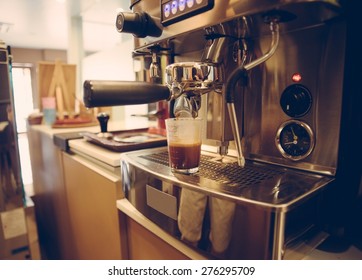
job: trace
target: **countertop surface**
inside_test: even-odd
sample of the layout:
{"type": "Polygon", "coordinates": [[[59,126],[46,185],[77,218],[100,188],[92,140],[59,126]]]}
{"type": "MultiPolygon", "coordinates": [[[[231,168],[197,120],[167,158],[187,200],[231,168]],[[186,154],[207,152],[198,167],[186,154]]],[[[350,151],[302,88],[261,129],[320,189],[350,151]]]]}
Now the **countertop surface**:
{"type": "Polygon", "coordinates": [[[85,156],[91,157],[97,160],[114,167],[119,167],[120,165],[120,159],[121,153],[112,151],[102,147],[96,145],[91,143],[84,139],[76,139],[74,140],[70,140],[69,143],[70,148],[72,152],[78,153],[85,156]]]}
{"type": "MultiPolygon", "coordinates": [[[[96,133],[101,131],[99,125],[82,127],[62,128],[54,128],[44,124],[40,125],[31,125],[31,129],[37,130],[50,136],[51,138],[54,134],[61,133],[66,133],[82,131],[92,132],[96,133]]],[[[119,121],[115,122],[111,121],[108,122],[108,131],[115,131],[132,129],[143,128],[149,127],[155,123],[141,118],[130,119],[125,121],[119,121]]]]}
{"type": "MultiPolygon", "coordinates": [[[[77,153],[90,158],[94,158],[96,160],[113,167],[116,168],[120,166],[120,152],[115,152],[97,145],[93,144],[82,138],[79,139],[69,140],[69,146],[72,152],[77,153]]],[[[53,138],[55,134],[71,133],[84,132],[88,132],[97,133],[101,131],[99,125],[86,127],[66,128],[53,128],[47,125],[33,125],[32,129],[40,132],[53,138]]],[[[108,124],[108,131],[118,131],[135,129],[142,128],[147,128],[155,124],[151,122],[142,118],[143,119],[131,119],[127,121],[118,122],[114,122],[110,121],[108,124]]]]}

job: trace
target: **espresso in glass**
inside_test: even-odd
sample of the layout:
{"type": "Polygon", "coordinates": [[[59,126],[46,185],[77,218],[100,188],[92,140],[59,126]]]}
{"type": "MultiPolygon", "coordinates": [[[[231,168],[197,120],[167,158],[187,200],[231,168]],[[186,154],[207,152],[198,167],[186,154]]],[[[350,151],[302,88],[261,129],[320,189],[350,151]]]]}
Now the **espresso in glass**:
{"type": "Polygon", "coordinates": [[[167,139],[168,143],[169,161],[169,165],[172,172],[187,174],[191,174],[197,172],[199,169],[201,150],[201,139],[202,121],[201,119],[187,118],[178,118],[176,119],[167,119],[166,122],[167,139]]]}
{"type": "Polygon", "coordinates": [[[193,173],[198,171],[198,167],[200,162],[201,143],[182,144],[178,143],[170,143],[168,147],[169,152],[169,156],[170,166],[173,171],[185,173],[193,173]]]}

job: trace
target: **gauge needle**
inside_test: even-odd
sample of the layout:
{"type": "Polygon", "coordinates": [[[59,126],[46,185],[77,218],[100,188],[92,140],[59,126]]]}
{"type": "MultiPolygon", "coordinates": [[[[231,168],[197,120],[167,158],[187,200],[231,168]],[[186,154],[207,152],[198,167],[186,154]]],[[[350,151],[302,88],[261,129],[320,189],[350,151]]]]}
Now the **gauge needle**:
{"type": "Polygon", "coordinates": [[[293,135],[294,139],[296,136],[292,127],[291,126],[291,131],[293,135]]]}
{"type": "Polygon", "coordinates": [[[293,142],[294,144],[297,144],[295,143],[294,142],[295,142],[299,139],[298,138],[295,133],[292,127],[291,129],[291,133],[292,131],[294,141],[293,142]]]}

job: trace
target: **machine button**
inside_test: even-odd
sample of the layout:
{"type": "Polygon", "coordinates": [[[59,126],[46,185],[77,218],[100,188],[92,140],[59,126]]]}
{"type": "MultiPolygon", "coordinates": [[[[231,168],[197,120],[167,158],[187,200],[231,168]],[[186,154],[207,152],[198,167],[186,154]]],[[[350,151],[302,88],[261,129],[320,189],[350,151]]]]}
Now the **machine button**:
{"type": "Polygon", "coordinates": [[[190,8],[192,8],[194,4],[194,0],[186,0],[187,2],[187,6],[190,8]]]}
{"type": "Polygon", "coordinates": [[[165,18],[169,17],[170,15],[170,13],[171,9],[169,4],[166,4],[164,7],[164,14],[165,18]]]}
{"type": "Polygon", "coordinates": [[[179,0],[179,9],[181,12],[185,10],[186,6],[186,0],[179,0]]]}
{"type": "Polygon", "coordinates": [[[178,9],[178,5],[177,1],[172,1],[171,6],[171,12],[172,14],[176,14],[178,9]]]}

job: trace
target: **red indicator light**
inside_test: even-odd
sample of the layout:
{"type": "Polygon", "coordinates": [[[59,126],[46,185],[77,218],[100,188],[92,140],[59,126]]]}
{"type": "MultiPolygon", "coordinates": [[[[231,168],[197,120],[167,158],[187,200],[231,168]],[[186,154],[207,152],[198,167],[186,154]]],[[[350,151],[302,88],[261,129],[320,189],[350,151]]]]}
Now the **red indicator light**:
{"type": "Polygon", "coordinates": [[[294,73],[292,76],[292,81],[296,82],[300,82],[302,79],[302,77],[300,73],[294,73]]]}

